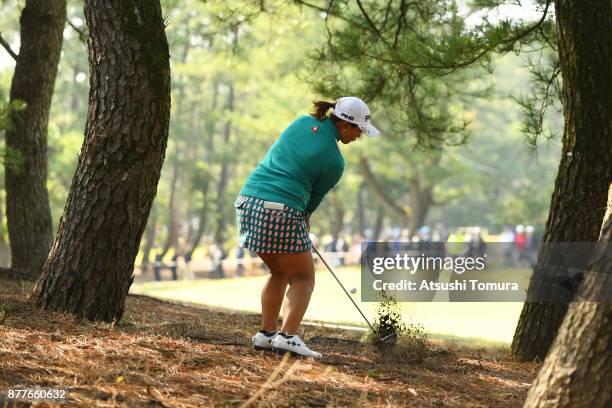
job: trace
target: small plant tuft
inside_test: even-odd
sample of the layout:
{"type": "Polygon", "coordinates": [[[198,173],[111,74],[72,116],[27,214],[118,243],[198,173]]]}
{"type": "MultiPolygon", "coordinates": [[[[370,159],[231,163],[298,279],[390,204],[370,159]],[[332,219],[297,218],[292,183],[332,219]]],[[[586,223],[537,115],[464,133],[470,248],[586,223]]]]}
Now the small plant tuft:
{"type": "Polygon", "coordinates": [[[375,330],[379,333],[380,337],[385,337],[396,331],[399,340],[394,345],[388,344],[382,344],[378,341],[378,337],[370,331],[365,335],[363,340],[376,345],[381,357],[384,361],[396,360],[418,363],[422,362],[430,348],[429,340],[422,325],[416,323],[406,324],[403,318],[401,307],[395,299],[389,294],[383,291],[381,294],[382,300],[378,307],[377,312],[376,319],[373,325],[375,330]]]}

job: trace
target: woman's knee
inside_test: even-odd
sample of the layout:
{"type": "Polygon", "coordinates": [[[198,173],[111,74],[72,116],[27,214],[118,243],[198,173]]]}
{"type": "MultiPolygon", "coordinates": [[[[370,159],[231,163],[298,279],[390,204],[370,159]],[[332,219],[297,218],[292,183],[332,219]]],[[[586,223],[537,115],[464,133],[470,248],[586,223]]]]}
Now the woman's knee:
{"type": "Polygon", "coordinates": [[[292,276],[289,280],[289,284],[292,285],[298,283],[304,288],[310,292],[314,291],[315,283],[314,275],[300,274],[299,274],[292,276]]]}
{"type": "Polygon", "coordinates": [[[308,281],[308,287],[311,294],[314,290],[315,286],[315,282],[314,277],[312,279],[308,281]]]}

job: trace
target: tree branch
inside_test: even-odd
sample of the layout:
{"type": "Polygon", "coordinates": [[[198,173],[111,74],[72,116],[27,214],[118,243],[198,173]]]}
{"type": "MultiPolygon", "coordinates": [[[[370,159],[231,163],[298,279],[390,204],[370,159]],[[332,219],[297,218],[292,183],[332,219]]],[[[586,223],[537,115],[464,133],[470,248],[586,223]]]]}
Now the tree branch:
{"type": "Polygon", "coordinates": [[[405,0],[401,0],[401,4],[400,4],[398,21],[397,30],[396,29],[393,45],[394,50],[397,46],[397,45],[402,28],[405,21],[405,0]]]}
{"type": "MultiPolygon", "coordinates": [[[[360,0],[356,0],[356,1],[361,12],[364,17],[372,29],[383,43],[384,43],[387,48],[391,48],[390,47],[386,40],[378,29],[374,22],[372,21],[367,13],[364,8],[360,0]]],[[[400,22],[401,20],[401,15],[400,17],[400,22]]]]}
{"type": "Polygon", "coordinates": [[[518,41],[523,38],[527,36],[532,32],[540,28],[543,23],[544,23],[546,18],[548,14],[548,9],[552,0],[547,0],[541,19],[535,24],[531,27],[523,32],[516,35],[508,40],[504,41],[507,46],[511,46],[518,41]]]}
{"type": "MultiPolygon", "coordinates": [[[[514,36],[500,43],[506,46],[501,51],[509,51],[513,47],[516,42],[526,37],[531,33],[536,30],[540,28],[545,21],[548,14],[548,9],[552,0],[547,0],[541,19],[531,27],[522,32],[518,33],[514,36]]],[[[465,68],[471,65],[477,61],[487,53],[493,51],[499,44],[493,46],[485,47],[481,52],[471,59],[452,65],[446,68],[451,69],[451,73],[457,69],[461,68],[465,68]]]]}
{"type": "Polygon", "coordinates": [[[79,40],[84,44],[86,44],[87,40],[87,34],[81,29],[80,29],[73,24],[70,19],[67,18],[66,21],[69,26],[75,31],[77,32],[79,40]]]}
{"type": "Polygon", "coordinates": [[[302,0],[293,0],[297,3],[301,5],[305,5],[306,6],[322,12],[328,12],[328,9],[312,4],[302,0]]]}
{"type": "Polygon", "coordinates": [[[337,13],[333,13],[332,4],[333,6],[333,0],[329,1],[327,7],[321,7],[310,3],[303,0],[293,0],[293,2],[301,6],[306,6],[315,10],[326,13],[326,20],[331,16],[338,19],[347,22],[351,22],[347,18],[337,13]]]}
{"type": "Polygon", "coordinates": [[[325,27],[327,34],[328,45],[329,49],[333,51],[333,47],[332,40],[333,35],[331,30],[329,26],[329,16],[330,16],[333,4],[333,0],[329,0],[328,5],[328,7],[325,13],[325,27]]]}
{"type": "MultiPolygon", "coordinates": [[[[403,60],[403,58],[385,58],[380,56],[370,55],[363,53],[364,56],[376,59],[379,61],[395,65],[405,66],[412,69],[434,69],[443,70],[442,75],[449,75],[460,69],[469,67],[488,53],[498,48],[502,51],[508,51],[519,41],[540,28],[547,18],[551,0],[547,0],[542,16],[538,22],[523,31],[519,32],[515,35],[498,43],[487,45],[474,56],[466,60],[453,63],[444,63],[442,60],[439,64],[434,63],[426,64],[411,64],[403,60]]],[[[393,51],[397,45],[392,46],[386,40],[378,28],[371,19],[365,10],[360,0],[356,1],[366,21],[374,33],[385,45],[389,50],[393,51]]],[[[403,25],[403,18],[402,11],[400,8],[400,20],[398,23],[398,31],[395,38],[399,37],[399,30],[403,25]]],[[[307,3],[301,0],[293,0],[299,3],[319,9],[320,8],[307,3]]],[[[401,5],[405,7],[404,0],[401,5]]]]}
{"type": "Polygon", "coordinates": [[[385,31],[388,20],[389,14],[391,10],[392,2],[392,0],[389,0],[387,4],[386,8],[382,25],[382,29],[385,31]]]}
{"type": "Polygon", "coordinates": [[[543,29],[541,25],[538,28],[538,30],[544,41],[552,50],[557,51],[557,47],[555,43],[549,38],[543,29]]]}
{"type": "Polygon", "coordinates": [[[371,172],[368,161],[364,156],[360,160],[360,169],[366,183],[371,190],[375,198],[386,211],[401,219],[405,219],[409,216],[404,209],[397,205],[387,196],[372,172],[371,172]]]}
{"type": "Polygon", "coordinates": [[[0,35],[0,43],[14,60],[17,61],[18,57],[18,54],[15,53],[10,46],[8,42],[5,41],[1,34],[0,35]]]}

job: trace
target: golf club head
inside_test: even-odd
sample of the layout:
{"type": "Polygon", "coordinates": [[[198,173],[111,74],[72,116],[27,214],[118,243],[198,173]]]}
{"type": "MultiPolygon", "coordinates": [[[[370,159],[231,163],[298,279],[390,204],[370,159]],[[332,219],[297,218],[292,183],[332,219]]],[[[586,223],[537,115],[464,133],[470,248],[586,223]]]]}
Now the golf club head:
{"type": "Polygon", "coordinates": [[[384,337],[379,337],[379,340],[380,344],[391,345],[395,344],[397,341],[398,336],[397,332],[391,332],[393,333],[387,335],[384,337]]]}

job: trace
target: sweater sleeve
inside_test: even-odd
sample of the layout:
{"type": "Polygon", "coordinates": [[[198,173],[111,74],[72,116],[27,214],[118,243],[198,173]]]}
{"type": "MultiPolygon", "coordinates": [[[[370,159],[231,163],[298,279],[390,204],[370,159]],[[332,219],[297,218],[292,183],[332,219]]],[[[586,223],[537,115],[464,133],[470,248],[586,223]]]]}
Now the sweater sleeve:
{"type": "Polygon", "coordinates": [[[325,196],[338,182],[342,176],[344,168],[344,166],[332,160],[333,164],[327,165],[317,180],[313,184],[310,199],[307,204],[305,210],[308,213],[313,213],[317,208],[325,196]]]}

